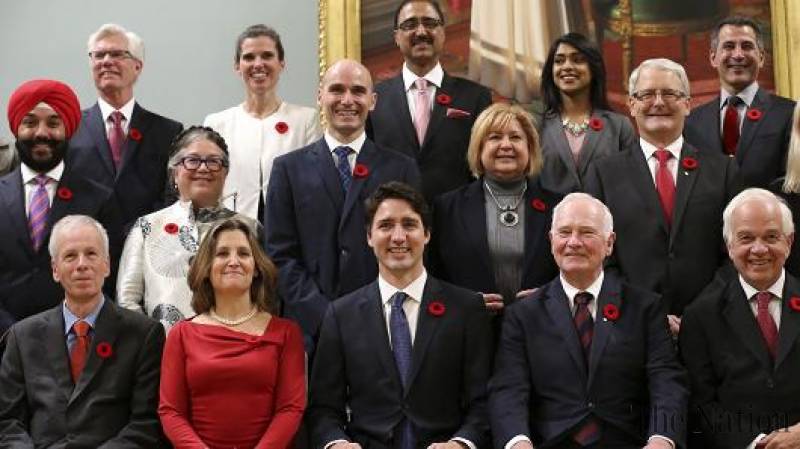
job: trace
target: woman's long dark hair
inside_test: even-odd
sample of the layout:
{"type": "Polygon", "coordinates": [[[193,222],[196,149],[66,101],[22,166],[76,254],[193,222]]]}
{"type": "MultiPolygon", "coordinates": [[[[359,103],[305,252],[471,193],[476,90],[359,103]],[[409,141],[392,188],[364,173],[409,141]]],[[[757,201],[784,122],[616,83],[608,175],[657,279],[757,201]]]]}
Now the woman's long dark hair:
{"type": "Polygon", "coordinates": [[[590,101],[592,109],[609,109],[606,92],[606,72],[604,62],[598,48],[582,34],[572,32],[561,36],[552,43],[546,61],[542,70],[541,81],[541,92],[544,103],[546,115],[560,114],[563,105],[560,92],[554,81],[553,70],[555,55],[559,45],[563,43],[570,45],[584,55],[588,63],[591,74],[590,91],[590,101]]]}

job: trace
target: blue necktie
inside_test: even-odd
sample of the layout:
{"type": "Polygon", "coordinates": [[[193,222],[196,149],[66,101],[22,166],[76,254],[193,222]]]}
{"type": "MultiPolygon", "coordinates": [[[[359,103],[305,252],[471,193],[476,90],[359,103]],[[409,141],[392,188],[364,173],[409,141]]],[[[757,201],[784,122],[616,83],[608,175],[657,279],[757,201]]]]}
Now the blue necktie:
{"type": "Polygon", "coordinates": [[[350,185],[352,181],[352,174],[350,165],[348,159],[349,154],[354,150],[347,146],[339,146],[333,150],[338,159],[337,168],[342,186],[345,193],[349,190],[350,185]]]}
{"type": "MultiPolygon", "coordinates": [[[[412,347],[410,329],[406,316],[402,307],[407,295],[399,291],[391,297],[390,329],[392,348],[398,371],[404,388],[408,386],[410,372],[412,347]]],[[[399,443],[398,448],[403,449],[414,449],[414,440],[413,429],[410,420],[406,417],[401,422],[399,426],[399,432],[397,436],[399,443]]]]}

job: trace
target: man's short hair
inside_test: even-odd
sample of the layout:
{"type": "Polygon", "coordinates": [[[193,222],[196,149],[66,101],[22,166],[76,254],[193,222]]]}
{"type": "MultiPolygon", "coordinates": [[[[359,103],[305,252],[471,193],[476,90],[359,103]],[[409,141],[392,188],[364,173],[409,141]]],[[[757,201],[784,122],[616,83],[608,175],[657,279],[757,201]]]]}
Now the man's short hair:
{"type": "Polygon", "coordinates": [[[403,0],[396,9],[394,15],[393,26],[396,30],[399,24],[398,21],[400,12],[407,4],[412,3],[418,2],[427,3],[433,6],[437,13],[441,22],[444,24],[445,20],[444,14],[442,9],[436,0],[403,0]]]}
{"type": "Polygon", "coordinates": [[[781,226],[783,234],[787,236],[794,233],[794,225],[791,211],[784,200],[780,197],[767,190],[760,188],[748,188],[741,192],[732,199],[725,208],[723,212],[723,237],[726,243],[730,244],[733,240],[735,236],[732,221],[733,213],[742,205],[747,202],[756,201],[764,203],[772,203],[778,207],[781,215],[781,226]]]}
{"type": "Polygon", "coordinates": [[[741,27],[746,26],[751,28],[754,32],[758,48],[762,51],[764,50],[764,45],[763,32],[761,27],[757,21],[751,18],[743,16],[730,16],[720,20],[713,28],[710,34],[710,50],[716,50],[719,43],[719,34],[723,26],[727,25],[741,27]]]}
{"type": "Polygon", "coordinates": [[[85,226],[94,227],[101,239],[105,258],[110,259],[109,250],[109,244],[108,235],[104,227],[92,217],[85,215],[67,215],[59,220],[53,227],[48,245],[48,249],[51,259],[55,260],[58,255],[61,234],[85,226]]]}
{"type": "Polygon", "coordinates": [[[422,194],[408,184],[397,181],[390,181],[379,186],[365,202],[366,228],[369,233],[378,207],[385,201],[391,199],[401,200],[407,202],[411,207],[414,212],[421,216],[423,227],[427,233],[431,231],[431,212],[422,194]]]}
{"type": "Polygon", "coordinates": [[[133,57],[141,62],[144,62],[144,44],[141,38],[135,33],[127,30],[118,24],[108,23],[103,25],[89,37],[87,44],[87,49],[90,53],[98,41],[111,36],[123,36],[127,42],[127,50],[133,57]]]}
{"type": "Polygon", "coordinates": [[[563,208],[568,204],[577,200],[586,200],[593,203],[603,211],[603,221],[602,226],[604,234],[606,238],[613,232],[613,217],[608,207],[600,200],[586,193],[580,192],[574,192],[567,195],[554,207],[552,216],[551,229],[555,230],[556,221],[563,208]]]}
{"type": "Polygon", "coordinates": [[[656,58],[643,61],[631,74],[629,79],[628,94],[633,96],[641,71],[646,68],[649,68],[674,73],[679,80],[683,93],[687,96],[691,95],[688,77],[683,66],[671,60],[664,58],[656,58]]]}

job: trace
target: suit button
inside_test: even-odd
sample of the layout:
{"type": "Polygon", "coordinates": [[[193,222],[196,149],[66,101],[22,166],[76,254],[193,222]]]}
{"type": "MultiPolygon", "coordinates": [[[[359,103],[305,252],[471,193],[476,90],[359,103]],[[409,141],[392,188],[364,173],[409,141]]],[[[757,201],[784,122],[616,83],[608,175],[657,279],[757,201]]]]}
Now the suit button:
{"type": "Polygon", "coordinates": [[[674,259],[675,257],[675,256],[674,252],[670,252],[668,255],[669,259],[674,259]]]}
{"type": "Polygon", "coordinates": [[[587,403],[587,406],[590,410],[594,409],[595,406],[593,402],[592,403],[591,401],[587,403]]]}
{"type": "Polygon", "coordinates": [[[766,385],[768,389],[773,389],[774,387],[774,382],[771,378],[767,380],[766,385]]]}

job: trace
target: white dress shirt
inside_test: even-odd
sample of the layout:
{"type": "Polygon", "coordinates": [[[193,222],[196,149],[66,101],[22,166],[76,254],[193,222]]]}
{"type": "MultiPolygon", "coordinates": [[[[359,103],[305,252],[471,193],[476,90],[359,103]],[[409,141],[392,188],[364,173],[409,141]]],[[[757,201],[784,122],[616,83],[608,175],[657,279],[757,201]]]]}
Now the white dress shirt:
{"type": "MultiPolygon", "coordinates": [[[[676,140],[666,146],[664,149],[670,152],[674,156],[668,160],[667,165],[674,182],[676,181],[681,150],[684,142],[683,136],[679,136],[676,140]]],[[[639,141],[650,170],[651,176],[655,185],[655,178],[658,165],[658,159],[654,154],[659,148],[648,142],[641,137],[639,141]]]]}
{"type": "Polygon", "coordinates": [[[334,138],[327,130],[324,134],[324,139],[330,150],[334,165],[338,167],[338,157],[334,152],[337,147],[344,146],[350,147],[353,151],[348,156],[348,161],[351,173],[353,171],[357,157],[363,146],[366,140],[366,133],[362,132],[358,137],[349,143],[343,143],[334,138]]]}
{"type": "MultiPolygon", "coordinates": [[[[28,215],[32,198],[34,193],[38,188],[38,184],[33,180],[39,173],[33,170],[23,163],[20,164],[23,187],[24,185],[25,210],[26,216],[28,215]]],[[[64,162],[62,161],[55,167],[44,174],[52,179],[46,185],[47,194],[48,194],[49,205],[52,206],[53,200],[56,190],[64,171],[64,162]]]]}
{"type": "Polygon", "coordinates": [[[734,94],[728,92],[724,89],[721,89],[719,106],[720,122],[720,135],[722,135],[724,124],[725,114],[727,107],[727,101],[730,96],[735,95],[739,97],[744,103],[737,106],[739,130],[741,131],[746,111],[751,107],[759,87],[758,83],[755,81],[738,93],[734,94]]]}
{"type": "MultiPolygon", "coordinates": [[[[406,63],[403,64],[402,75],[410,114],[413,122],[416,110],[416,103],[417,89],[415,83],[419,76],[413,73],[408,67],[406,63]]],[[[443,68],[438,62],[435,67],[422,77],[428,81],[427,87],[429,98],[429,102],[432,111],[435,104],[435,97],[436,89],[441,88],[444,74],[443,68]]]]}
{"type": "MultiPolygon", "coordinates": [[[[101,98],[98,98],[98,103],[105,126],[106,132],[106,136],[109,136],[114,123],[110,118],[110,116],[116,109],[101,98]]],[[[129,131],[131,118],[135,103],[135,99],[131,98],[123,107],[118,109],[123,115],[124,117],[121,124],[124,136],[127,136],[129,131]]]]}

